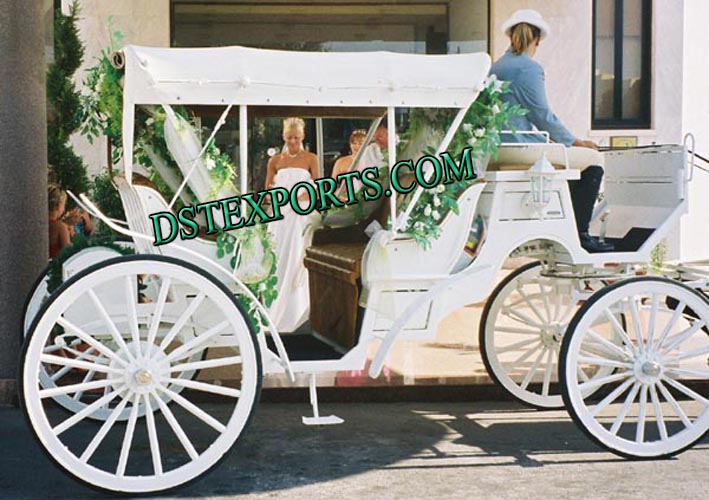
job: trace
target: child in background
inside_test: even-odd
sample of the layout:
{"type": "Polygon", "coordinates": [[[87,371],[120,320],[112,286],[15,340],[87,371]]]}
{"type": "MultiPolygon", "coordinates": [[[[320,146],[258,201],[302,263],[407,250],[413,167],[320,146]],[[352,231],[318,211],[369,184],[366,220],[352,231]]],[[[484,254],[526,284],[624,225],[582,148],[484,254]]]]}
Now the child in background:
{"type": "Polygon", "coordinates": [[[62,248],[71,245],[69,227],[60,219],[65,210],[65,207],[67,195],[57,184],[50,184],[48,188],[48,207],[49,229],[49,257],[54,258],[62,248]]]}

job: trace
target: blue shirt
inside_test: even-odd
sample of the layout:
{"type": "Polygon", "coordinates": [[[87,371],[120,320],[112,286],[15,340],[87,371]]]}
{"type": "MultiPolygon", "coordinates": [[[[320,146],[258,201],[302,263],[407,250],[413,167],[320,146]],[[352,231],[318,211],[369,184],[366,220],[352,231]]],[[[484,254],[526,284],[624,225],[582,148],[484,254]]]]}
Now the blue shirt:
{"type": "MultiPolygon", "coordinates": [[[[528,111],[526,115],[513,117],[507,124],[505,128],[520,131],[533,130],[533,125],[538,130],[548,132],[553,141],[570,147],[576,138],[565,127],[557,116],[551,111],[546,96],[544,71],[541,65],[524,53],[516,55],[509,48],[506,53],[492,65],[490,73],[495,75],[500,80],[510,82],[510,92],[503,94],[500,99],[513,105],[517,104],[528,111]]],[[[504,134],[502,138],[503,142],[544,142],[545,138],[541,135],[523,134],[504,134]]]]}

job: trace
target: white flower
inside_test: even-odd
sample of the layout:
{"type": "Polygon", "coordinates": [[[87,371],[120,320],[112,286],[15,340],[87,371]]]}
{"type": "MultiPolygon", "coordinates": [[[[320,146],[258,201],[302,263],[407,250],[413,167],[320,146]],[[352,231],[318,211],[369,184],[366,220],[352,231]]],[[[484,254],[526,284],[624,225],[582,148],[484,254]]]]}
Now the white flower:
{"type": "Polygon", "coordinates": [[[472,124],[468,123],[464,123],[462,126],[463,131],[467,133],[470,133],[472,130],[472,124]]]}
{"type": "Polygon", "coordinates": [[[484,83],[484,88],[489,88],[490,86],[494,86],[497,81],[498,81],[496,75],[494,74],[490,74],[486,79],[484,83]]]}
{"type": "Polygon", "coordinates": [[[445,187],[443,184],[439,184],[434,190],[435,193],[441,193],[445,191],[445,187]]]}
{"type": "Polygon", "coordinates": [[[221,153],[219,148],[215,146],[214,148],[214,152],[216,155],[220,155],[221,153]]]}
{"type": "Polygon", "coordinates": [[[440,214],[437,210],[432,212],[432,216],[434,219],[435,220],[439,220],[441,216],[440,215],[440,214]]]}
{"type": "Polygon", "coordinates": [[[433,199],[433,204],[435,207],[439,207],[441,204],[441,202],[438,196],[434,196],[433,199]]]}
{"type": "Polygon", "coordinates": [[[267,155],[270,157],[275,156],[273,155],[277,154],[277,149],[273,147],[272,147],[267,150],[267,155]]]}
{"type": "Polygon", "coordinates": [[[210,157],[209,156],[206,160],[205,165],[207,169],[211,171],[216,165],[216,163],[214,159],[210,157]]]}
{"type": "Polygon", "coordinates": [[[262,292],[266,291],[266,287],[265,283],[260,283],[258,287],[258,292],[262,292]]]}
{"type": "Polygon", "coordinates": [[[501,111],[498,105],[496,104],[494,104],[491,109],[491,110],[494,116],[495,115],[497,114],[501,111]]]}
{"type": "Polygon", "coordinates": [[[474,132],[475,137],[479,138],[483,137],[485,133],[485,129],[483,128],[476,128],[474,132]]]}
{"type": "Polygon", "coordinates": [[[424,229],[424,226],[422,222],[418,221],[414,224],[414,230],[420,231],[424,229]]]}
{"type": "Polygon", "coordinates": [[[427,217],[431,215],[432,210],[430,206],[426,206],[424,209],[424,215],[427,217]]]}
{"type": "Polygon", "coordinates": [[[476,144],[477,140],[475,137],[472,137],[468,139],[467,144],[470,146],[474,146],[476,144]]]}
{"type": "Polygon", "coordinates": [[[146,123],[147,126],[149,126],[153,124],[155,120],[151,117],[152,118],[148,118],[145,123],[146,123]]]}
{"type": "Polygon", "coordinates": [[[496,80],[493,84],[493,91],[494,93],[498,93],[502,90],[503,84],[504,82],[500,80],[496,80]]]}

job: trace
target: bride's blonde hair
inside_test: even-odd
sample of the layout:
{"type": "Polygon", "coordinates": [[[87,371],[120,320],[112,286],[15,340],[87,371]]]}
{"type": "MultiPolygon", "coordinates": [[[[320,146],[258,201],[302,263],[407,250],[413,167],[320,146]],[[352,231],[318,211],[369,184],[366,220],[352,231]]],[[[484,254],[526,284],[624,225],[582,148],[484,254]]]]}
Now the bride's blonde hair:
{"type": "Polygon", "coordinates": [[[303,133],[305,132],[305,123],[303,119],[296,117],[289,117],[284,119],[283,124],[283,133],[285,134],[292,129],[296,128],[303,133]]]}

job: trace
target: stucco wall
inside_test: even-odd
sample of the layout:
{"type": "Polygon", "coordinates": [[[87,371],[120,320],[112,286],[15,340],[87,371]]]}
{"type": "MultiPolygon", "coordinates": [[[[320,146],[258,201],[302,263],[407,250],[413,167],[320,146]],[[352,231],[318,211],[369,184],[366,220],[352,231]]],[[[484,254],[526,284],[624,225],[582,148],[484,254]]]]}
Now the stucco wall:
{"type": "MultiPolygon", "coordinates": [[[[112,17],[113,29],[122,32],[124,36],[123,44],[133,44],[169,47],[170,37],[170,0],[123,0],[117,1],[95,0],[81,0],[82,15],[78,24],[81,38],[85,46],[84,64],[77,72],[75,80],[79,86],[84,79],[86,68],[93,66],[102,49],[110,45],[109,21],[112,17]]],[[[105,140],[101,140],[91,145],[81,136],[75,136],[72,141],[76,152],[83,157],[89,168],[89,174],[93,175],[106,165],[106,147],[105,140]]]]}
{"type": "MultiPolygon", "coordinates": [[[[697,151],[705,157],[709,157],[709,95],[707,91],[709,79],[709,46],[706,42],[706,31],[709,24],[709,3],[705,0],[685,0],[684,17],[684,51],[683,64],[684,68],[683,91],[683,119],[682,124],[683,132],[691,132],[695,135],[697,143],[697,151]]],[[[709,173],[695,168],[693,181],[690,185],[690,212],[683,220],[681,226],[681,258],[684,260],[709,259],[709,173]]],[[[701,167],[709,169],[709,165],[700,161],[696,161],[701,167]]]]}

